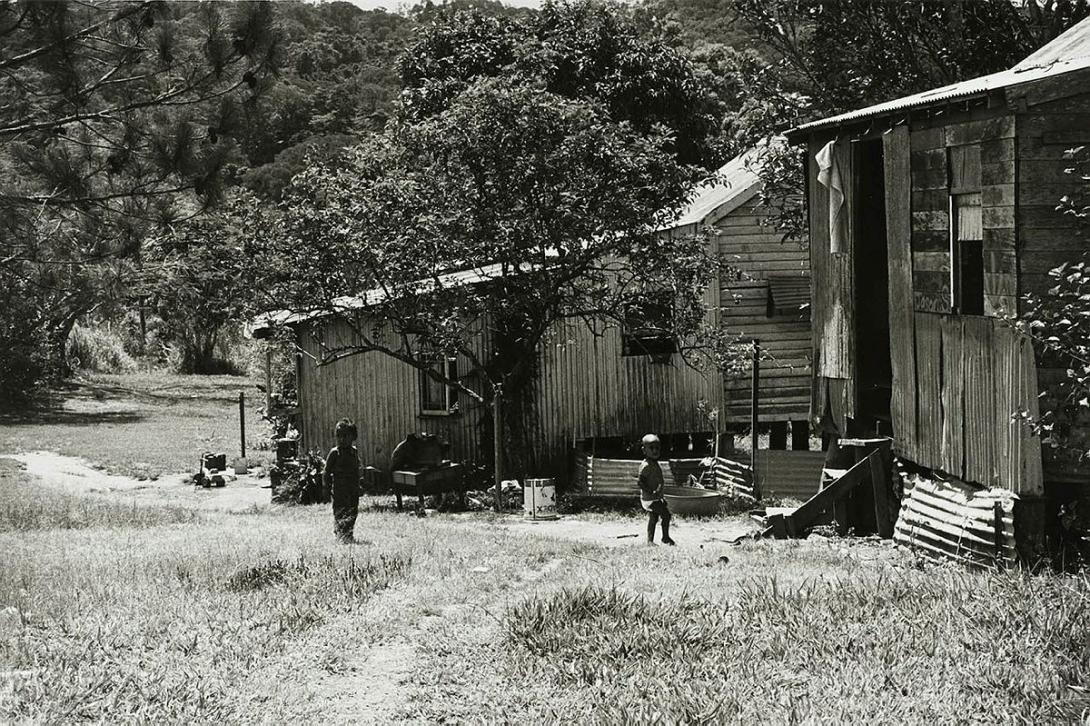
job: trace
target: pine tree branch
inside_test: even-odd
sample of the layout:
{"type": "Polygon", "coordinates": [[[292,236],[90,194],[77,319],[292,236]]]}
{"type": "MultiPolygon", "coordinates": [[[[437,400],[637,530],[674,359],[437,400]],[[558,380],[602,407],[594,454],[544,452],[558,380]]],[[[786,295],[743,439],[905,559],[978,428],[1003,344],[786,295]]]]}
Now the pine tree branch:
{"type": "Polygon", "coordinates": [[[149,0],[133,5],[127,5],[112,16],[70,35],[8,59],[0,61],[0,70],[19,66],[46,54],[59,47],[93,34],[102,28],[130,17],[155,5],[149,0]]]}

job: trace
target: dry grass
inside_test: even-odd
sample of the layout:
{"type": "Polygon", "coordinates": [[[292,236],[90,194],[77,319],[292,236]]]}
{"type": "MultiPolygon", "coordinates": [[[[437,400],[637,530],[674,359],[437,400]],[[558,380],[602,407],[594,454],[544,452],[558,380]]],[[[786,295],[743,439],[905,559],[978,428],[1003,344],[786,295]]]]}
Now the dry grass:
{"type": "MultiPolygon", "coordinates": [[[[804,723],[1067,723],[1083,720],[1090,707],[1090,585],[1086,578],[970,573],[954,567],[925,567],[887,544],[848,541],[752,542],[736,547],[709,540],[699,547],[598,546],[521,532],[491,515],[416,517],[377,508],[362,513],[356,534],[373,545],[336,546],[326,507],[271,508],[240,515],[192,512],[174,507],[131,507],[102,496],[82,497],[43,489],[7,464],[0,471],[0,709],[0,722],[331,722],[365,715],[372,655],[407,653],[402,682],[382,684],[386,720],[419,722],[626,723],[804,723]]],[[[194,447],[189,422],[175,420],[204,412],[212,418],[229,399],[228,385],[216,379],[189,378],[217,405],[188,403],[183,390],[165,389],[162,398],[144,399],[153,384],[120,381],[98,401],[106,407],[135,400],[141,420],[107,429],[62,420],[23,422],[0,429],[0,450],[42,435],[32,448],[53,448],[132,470],[127,435],[181,437],[158,450],[158,465],[170,471],[174,456],[194,447]]],[[[576,521],[589,529],[628,518],[598,513],[576,521]]]]}
{"type": "Polygon", "coordinates": [[[346,613],[364,613],[369,597],[405,578],[412,561],[405,553],[336,546],[313,514],[300,518],[215,515],[198,522],[128,529],[116,527],[0,535],[6,563],[0,571],[0,671],[0,721],[71,722],[204,722],[233,719],[229,706],[235,690],[254,669],[277,657],[297,638],[346,613]]]}

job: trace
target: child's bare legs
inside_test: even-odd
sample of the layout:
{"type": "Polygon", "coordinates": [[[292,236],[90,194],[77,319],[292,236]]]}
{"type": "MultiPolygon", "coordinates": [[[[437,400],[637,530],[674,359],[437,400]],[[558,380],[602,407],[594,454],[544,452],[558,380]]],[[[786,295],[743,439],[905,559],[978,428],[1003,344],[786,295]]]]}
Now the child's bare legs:
{"type": "Polygon", "coordinates": [[[654,535],[657,524],[661,521],[662,527],[662,541],[664,544],[671,545],[675,544],[669,534],[669,527],[671,519],[671,514],[665,502],[660,500],[653,503],[649,511],[648,526],[647,524],[648,543],[653,545],[654,539],[654,535]]]}
{"type": "Polygon", "coordinates": [[[670,536],[669,530],[671,519],[671,514],[665,502],[662,502],[660,517],[661,517],[662,537],[662,543],[669,545],[674,545],[675,543],[670,536]]]}

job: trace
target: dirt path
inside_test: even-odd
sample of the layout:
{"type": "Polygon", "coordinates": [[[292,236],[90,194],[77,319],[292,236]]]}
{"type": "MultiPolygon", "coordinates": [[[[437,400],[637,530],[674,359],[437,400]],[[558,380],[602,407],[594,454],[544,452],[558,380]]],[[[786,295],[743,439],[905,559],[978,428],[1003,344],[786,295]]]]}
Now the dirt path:
{"type": "MultiPolygon", "coordinates": [[[[480,527],[500,528],[513,534],[534,535],[610,547],[628,547],[644,544],[646,536],[646,520],[642,517],[621,518],[608,520],[595,518],[561,517],[555,520],[528,520],[519,515],[510,515],[496,522],[473,522],[473,515],[454,515],[480,527]]],[[[671,528],[671,534],[680,549],[698,548],[709,543],[729,543],[754,531],[757,527],[748,517],[741,515],[727,519],[688,519],[675,515],[671,528]]],[[[656,542],[662,534],[656,531],[656,542]]]]}
{"type": "Polygon", "coordinates": [[[222,488],[203,489],[195,487],[189,482],[187,474],[177,474],[153,480],[140,480],[128,477],[108,474],[93,467],[84,459],[48,452],[39,451],[6,456],[21,463],[28,473],[36,477],[45,485],[76,494],[103,494],[123,497],[125,501],[133,501],[139,504],[178,506],[208,511],[235,512],[247,511],[270,502],[268,479],[242,475],[222,488]]]}

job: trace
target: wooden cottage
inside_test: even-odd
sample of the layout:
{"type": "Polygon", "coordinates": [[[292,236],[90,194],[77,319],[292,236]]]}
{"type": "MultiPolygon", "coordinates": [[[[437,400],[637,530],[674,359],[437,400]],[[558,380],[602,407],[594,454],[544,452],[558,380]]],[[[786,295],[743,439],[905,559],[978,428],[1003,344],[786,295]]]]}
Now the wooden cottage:
{"type": "MultiPolygon", "coordinates": [[[[701,400],[725,412],[719,426],[742,426],[749,423],[749,376],[725,379],[715,370],[697,370],[682,363],[671,340],[649,354],[645,340],[637,345],[632,332],[613,326],[596,336],[582,322],[554,330],[542,348],[529,428],[537,474],[568,479],[573,446],[615,453],[650,430],[659,432],[672,450],[692,451],[696,457],[708,453],[716,426],[700,408],[701,400]]],[[[713,285],[705,299],[720,324],[736,334],[758,339],[769,354],[761,369],[762,421],[785,427],[796,420],[796,434],[809,431],[809,262],[806,247],[786,243],[763,221],[767,216],[758,203],[759,182],[746,156],[726,164],[713,183],[698,190],[692,202],[666,234],[688,234],[708,224],[717,229],[708,239],[743,273],[743,279],[713,285]]],[[[450,457],[469,462],[489,459],[489,412],[406,364],[377,352],[352,355],[318,367],[320,341],[333,348],[351,334],[347,325],[319,317],[292,322],[302,352],[297,369],[301,428],[304,447],[326,449],[332,445],[334,423],[345,415],[361,422],[359,449],[364,462],[385,470],[393,447],[409,432],[424,431],[439,435],[451,444],[450,457]]],[[[467,271],[450,284],[475,284],[474,271],[467,271]]],[[[468,360],[446,362],[456,371],[469,369],[468,360]]],[[[481,335],[479,354],[487,353],[487,338],[481,335]]]]}
{"type": "Polygon", "coordinates": [[[1052,372],[1038,368],[1030,340],[1014,331],[1004,318],[1022,311],[1022,294],[1048,290],[1048,270],[1078,256],[1087,245],[1072,229],[1072,220],[1055,211],[1059,198],[1077,182],[1064,172],[1064,150],[1090,140],[1090,22],[1083,22],[1011,69],[799,126],[787,135],[793,143],[805,145],[813,285],[812,320],[814,367],[811,412],[816,422],[842,437],[892,436],[909,491],[903,503],[896,536],[926,549],[973,561],[1013,555],[1015,544],[1027,558],[1040,546],[1047,501],[1079,476],[1051,465],[1037,437],[1016,417],[1020,411],[1036,416],[1039,388],[1052,372]]]}

